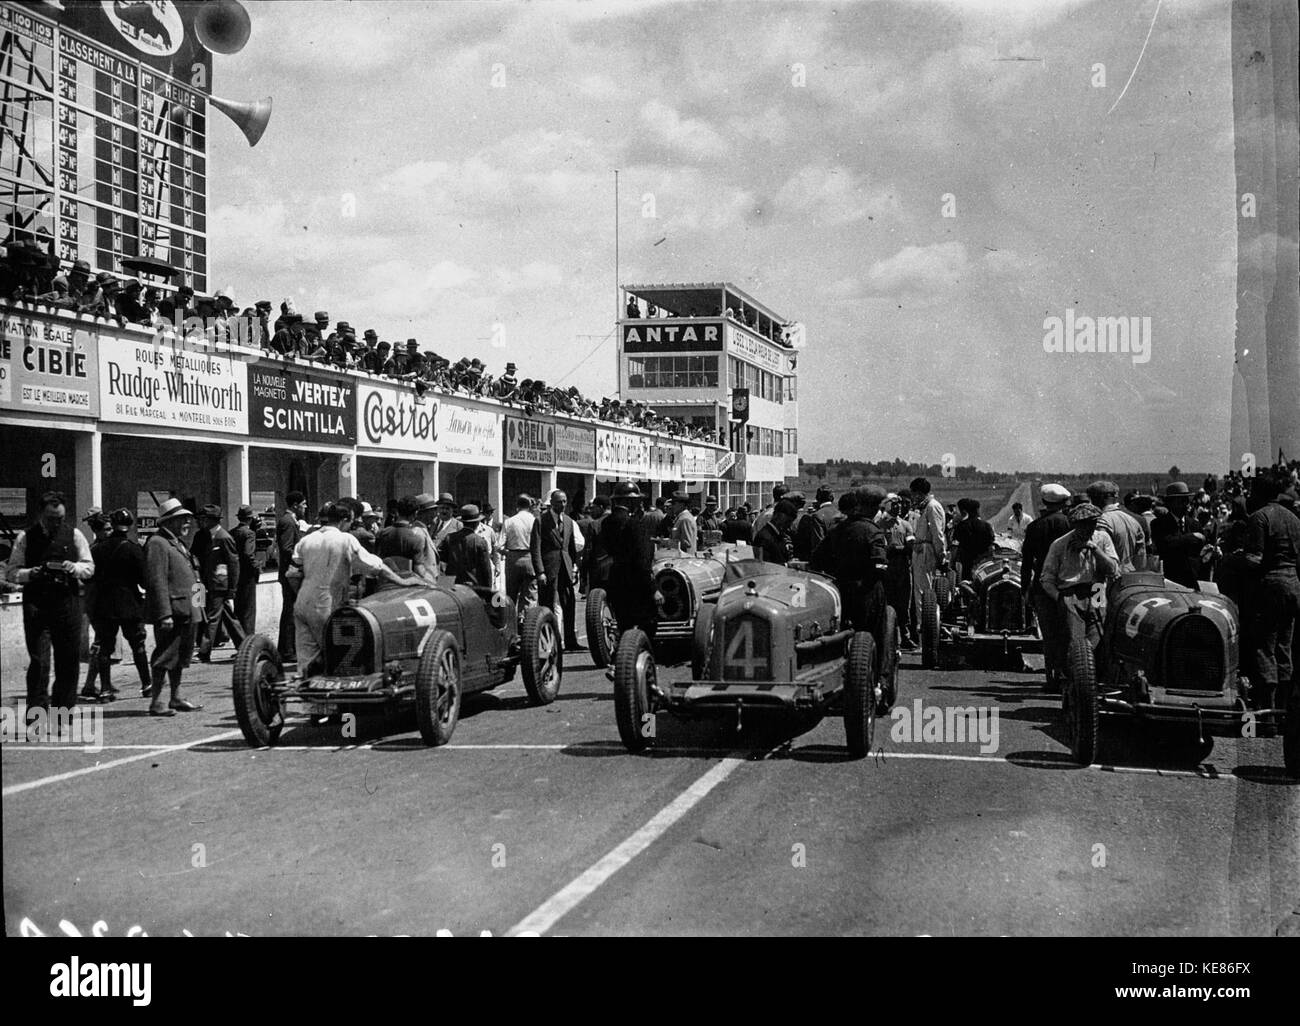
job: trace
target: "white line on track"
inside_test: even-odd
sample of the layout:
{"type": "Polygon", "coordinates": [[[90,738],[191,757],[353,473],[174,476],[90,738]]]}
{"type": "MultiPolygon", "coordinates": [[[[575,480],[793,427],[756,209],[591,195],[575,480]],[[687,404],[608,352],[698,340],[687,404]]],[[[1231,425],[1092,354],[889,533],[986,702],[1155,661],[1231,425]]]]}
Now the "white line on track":
{"type": "Polygon", "coordinates": [[[638,830],[509,930],[506,935],[543,933],[551,928],[612,876],[648,847],[747,760],[741,755],[726,757],[700,777],[638,830]]]}
{"type": "MultiPolygon", "coordinates": [[[[130,763],[196,747],[240,736],[240,730],[232,730],[187,743],[146,750],[137,754],[83,768],[4,787],[0,795],[5,798],[41,787],[113,768],[130,763]]],[[[43,746],[36,745],[30,747],[39,748],[43,746]]]]}

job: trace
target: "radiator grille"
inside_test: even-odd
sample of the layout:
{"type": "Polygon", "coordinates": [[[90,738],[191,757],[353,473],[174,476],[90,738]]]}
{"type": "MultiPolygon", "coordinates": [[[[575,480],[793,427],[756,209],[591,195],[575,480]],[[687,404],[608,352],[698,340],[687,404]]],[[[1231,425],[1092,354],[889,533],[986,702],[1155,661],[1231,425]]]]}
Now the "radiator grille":
{"type": "Polygon", "coordinates": [[[1219,692],[1222,687],[1225,669],[1222,637],[1214,623],[1202,614],[1189,614],[1175,621],[1169,628],[1165,641],[1166,660],[1164,685],[1171,689],[1219,692]]]}

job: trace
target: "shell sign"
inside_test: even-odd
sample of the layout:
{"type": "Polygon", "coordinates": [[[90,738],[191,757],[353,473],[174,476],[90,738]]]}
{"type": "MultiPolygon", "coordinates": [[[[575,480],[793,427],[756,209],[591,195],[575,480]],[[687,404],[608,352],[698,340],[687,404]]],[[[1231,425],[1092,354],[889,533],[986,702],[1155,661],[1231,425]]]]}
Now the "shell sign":
{"type": "Polygon", "coordinates": [[[556,432],[554,424],[531,419],[506,416],[504,462],[553,467],[556,457],[556,432]]]}

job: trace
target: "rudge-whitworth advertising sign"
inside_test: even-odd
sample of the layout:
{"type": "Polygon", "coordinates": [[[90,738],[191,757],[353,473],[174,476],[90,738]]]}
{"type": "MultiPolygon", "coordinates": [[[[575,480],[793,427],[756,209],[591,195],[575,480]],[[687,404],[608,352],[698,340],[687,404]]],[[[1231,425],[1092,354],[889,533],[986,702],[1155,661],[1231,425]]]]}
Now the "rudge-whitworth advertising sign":
{"type": "Polygon", "coordinates": [[[444,400],[440,405],[435,422],[441,459],[466,464],[496,466],[501,459],[502,447],[501,415],[493,411],[449,403],[444,400]]]}
{"type": "Polygon", "coordinates": [[[645,436],[598,428],[596,432],[596,468],[598,472],[625,477],[645,479],[649,476],[651,459],[650,442],[645,436]]]}
{"type": "Polygon", "coordinates": [[[0,408],[91,417],[99,412],[98,367],[94,352],[94,334],[58,321],[5,312],[0,318],[0,408]]]}
{"type": "Polygon", "coordinates": [[[556,452],[556,429],[554,424],[527,418],[507,416],[505,420],[505,447],[504,458],[506,462],[550,467],[554,465],[556,452]]]}
{"type": "Polygon", "coordinates": [[[556,423],[555,463],[557,467],[588,471],[596,470],[596,431],[592,428],[576,424],[556,423]]]}
{"type": "Polygon", "coordinates": [[[424,455],[436,455],[438,451],[438,437],[436,421],[438,400],[426,399],[417,405],[413,390],[360,384],[357,405],[357,445],[361,447],[403,450],[424,455]]]}
{"type": "Polygon", "coordinates": [[[357,412],[355,381],[344,374],[332,375],[271,361],[258,361],[249,368],[251,403],[250,429],[252,435],[265,438],[348,445],[356,441],[357,412]]]}
{"type": "Polygon", "coordinates": [[[172,429],[180,428],[248,435],[249,424],[248,365],[229,355],[99,336],[100,419],[172,429]]]}

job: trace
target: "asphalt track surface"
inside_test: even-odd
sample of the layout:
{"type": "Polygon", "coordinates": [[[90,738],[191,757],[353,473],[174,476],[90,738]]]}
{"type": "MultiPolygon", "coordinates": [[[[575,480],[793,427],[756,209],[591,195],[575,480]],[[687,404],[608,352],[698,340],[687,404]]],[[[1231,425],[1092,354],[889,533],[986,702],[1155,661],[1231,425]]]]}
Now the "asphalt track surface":
{"type": "MultiPolygon", "coordinates": [[[[738,734],[733,721],[659,721],[654,752],[630,757],[618,741],[610,683],[585,652],[567,655],[560,697],[549,707],[530,706],[519,678],[489,694],[466,698],[452,744],[433,750],[421,745],[414,722],[361,718],[356,738],[333,726],[292,719],[274,750],[250,750],[238,732],[229,691],[232,649],[189,671],[188,695],[206,708],[170,719],[149,718],[139,698],[104,706],[103,748],[8,742],[3,747],[3,892],[7,933],[404,935],[534,932],[551,935],[1268,935],[1300,931],[1300,788],[1283,777],[1280,739],[1217,739],[1211,756],[1194,768],[1129,724],[1105,720],[1098,764],[1074,766],[1056,723],[1059,701],[1041,690],[1042,675],[968,670],[923,672],[915,655],[904,655],[899,707],[981,707],[998,712],[998,748],[982,753],[980,741],[899,741],[894,719],[878,720],[874,756],[849,760],[841,721],[750,720],[738,734]]],[[[2,682],[6,706],[22,706],[21,674],[2,682]]],[[[685,680],[689,666],[661,666],[661,677],[685,680]]],[[[114,668],[119,687],[131,671],[114,668]]]]}

